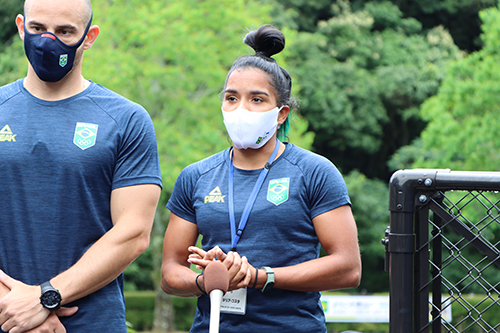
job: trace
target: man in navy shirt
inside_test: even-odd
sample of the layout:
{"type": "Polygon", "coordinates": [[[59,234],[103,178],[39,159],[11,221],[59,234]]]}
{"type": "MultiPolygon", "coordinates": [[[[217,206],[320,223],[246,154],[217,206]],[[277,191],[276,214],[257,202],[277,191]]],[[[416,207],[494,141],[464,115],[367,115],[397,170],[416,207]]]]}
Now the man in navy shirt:
{"type": "Polygon", "coordinates": [[[89,0],[25,0],[24,15],[17,15],[16,22],[29,62],[27,77],[0,88],[0,131],[6,139],[0,141],[0,182],[4,195],[0,201],[0,326],[4,332],[41,332],[48,328],[53,332],[126,332],[122,271],[148,247],[151,228],[161,189],[160,168],[154,129],[150,116],[141,106],[83,77],[81,72],[84,51],[92,46],[99,34],[99,27],[92,24],[92,8],[89,0]]]}

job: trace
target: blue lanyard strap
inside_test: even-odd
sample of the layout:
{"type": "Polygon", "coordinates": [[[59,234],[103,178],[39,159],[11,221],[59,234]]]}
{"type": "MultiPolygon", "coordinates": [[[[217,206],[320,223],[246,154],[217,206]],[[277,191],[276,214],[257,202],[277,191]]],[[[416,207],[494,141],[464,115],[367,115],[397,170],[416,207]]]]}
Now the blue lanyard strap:
{"type": "Polygon", "coordinates": [[[234,209],[234,176],[233,155],[231,154],[230,159],[228,200],[231,235],[232,246],[231,251],[236,251],[236,247],[248,220],[249,215],[252,209],[259,191],[262,186],[272,164],[278,153],[280,145],[280,141],[276,138],[276,144],[272,154],[259,176],[255,184],[251,194],[247,202],[242,214],[237,231],[236,228],[234,209]]]}

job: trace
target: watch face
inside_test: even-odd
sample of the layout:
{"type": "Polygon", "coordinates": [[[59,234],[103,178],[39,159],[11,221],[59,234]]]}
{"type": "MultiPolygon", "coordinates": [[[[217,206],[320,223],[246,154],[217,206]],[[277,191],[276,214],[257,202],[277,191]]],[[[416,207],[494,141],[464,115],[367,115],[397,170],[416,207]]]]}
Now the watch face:
{"type": "Polygon", "coordinates": [[[61,298],[60,294],[57,291],[49,290],[42,295],[41,300],[43,306],[49,309],[54,309],[59,307],[60,306],[61,298]]]}
{"type": "Polygon", "coordinates": [[[269,282],[266,287],[265,290],[266,291],[267,291],[273,288],[274,284],[274,282],[269,282]]]}

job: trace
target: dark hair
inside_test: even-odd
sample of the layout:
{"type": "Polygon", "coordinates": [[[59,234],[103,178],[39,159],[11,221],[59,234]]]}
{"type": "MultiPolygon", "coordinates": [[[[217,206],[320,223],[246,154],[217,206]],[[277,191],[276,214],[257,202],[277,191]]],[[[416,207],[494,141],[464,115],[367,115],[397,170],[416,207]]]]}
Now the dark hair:
{"type": "MultiPolygon", "coordinates": [[[[291,97],[292,81],[290,76],[286,70],[277,64],[276,60],[271,57],[283,50],[285,46],[285,38],[282,32],[271,25],[263,25],[256,30],[248,32],[242,41],[254,49],[255,54],[243,56],[236,60],[229,71],[224,86],[224,91],[227,83],[227,80],[232,72],[237,69],[244,68],[256,68],[262,70],[270,76],[272,85],[276,92],[278,106],[288,105],[292,105],[291,97]]],[[[289,116],[278,130],[278,137],[282,140],[286,138],[290,128],[289,121],[289,116]]]]}

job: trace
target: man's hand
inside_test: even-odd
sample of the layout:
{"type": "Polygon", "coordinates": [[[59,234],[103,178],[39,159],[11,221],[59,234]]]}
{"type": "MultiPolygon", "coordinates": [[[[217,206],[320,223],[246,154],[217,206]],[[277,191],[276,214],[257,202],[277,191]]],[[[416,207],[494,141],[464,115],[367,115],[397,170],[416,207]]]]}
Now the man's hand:
{"type": "Polygon", "coordinates": [[[70,316],[77,312],[78,308],[76,307],[72,307],[70,308],[61,308],[55,312],[51,312],[45,322],[39,326],[31,330],[24,332],[27,333],[66,333],[66,330],[59,319],[59,317],[70,316]]]}
{"type": "Polygon", "coordinates": [[[50,311],[42,306],[40,302],[41,289],[40,286],[33,286],[25,284],[10,277],[0,270],[0,282],[10,289],[10,292],[0,300],[0,324],[3,331],[11,333],[19,333],[27,331],[40,326],[47,318],[50,314],[50,311]]]}

